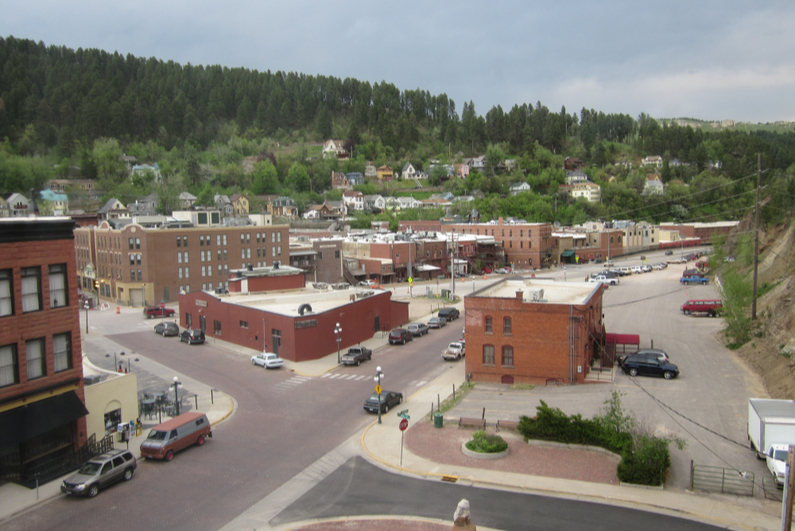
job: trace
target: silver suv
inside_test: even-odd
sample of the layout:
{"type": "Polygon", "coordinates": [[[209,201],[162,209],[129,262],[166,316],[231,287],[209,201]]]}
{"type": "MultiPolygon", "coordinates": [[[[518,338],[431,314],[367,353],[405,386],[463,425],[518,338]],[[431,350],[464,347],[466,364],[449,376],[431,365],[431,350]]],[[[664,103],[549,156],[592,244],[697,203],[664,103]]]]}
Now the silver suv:
{"type": "Polygon", "coordinates": [[[113,450],[88,460],[75,474],[64,480],[60,488],[61,492],[71,495],[94,497],[98,494],[100,490],[120,480],[130,481],[137,466],[136,458],[129,450],[113,450]]]}

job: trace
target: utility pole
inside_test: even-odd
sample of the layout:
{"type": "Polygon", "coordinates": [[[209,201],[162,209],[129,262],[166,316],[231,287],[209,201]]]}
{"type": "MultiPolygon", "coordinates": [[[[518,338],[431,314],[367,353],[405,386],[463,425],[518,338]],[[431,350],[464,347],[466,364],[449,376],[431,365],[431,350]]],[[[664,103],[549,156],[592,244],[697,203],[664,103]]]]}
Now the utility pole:
{"type": "Polygon", "coordinates": [[[793,464],[795,453],[795,446],[790,445],[788,449],[788,456],[786,470],[784,490],[782,500],[782,519],[781,531],[789,531],[791,528],[792,518],[793,496],[795,493],[795,474],[792,473],[793,469],[793,464]]]}
{"type": "Polygon", "coordinates": [[[455,275],[456,271],[455,268],[456,266],[457,248],[455,240],[455,231],[453,231],[451,237],[452,244],[453,248],[451,251],[452,257],[451,278],[452,284],[452,300],[455,301],[455,275]]]}
{"type": "Polygon", "coordinates": [[[758,261],[759,239],[759,208],[761,181],[761,153],[758,153],[758,164],[757,183],[756,200],[755,223],[754,250],[753,290],[752,299],[752,312],[751,316],[752,320],[756,320],[757,314],[757,283],[758,261]]]}

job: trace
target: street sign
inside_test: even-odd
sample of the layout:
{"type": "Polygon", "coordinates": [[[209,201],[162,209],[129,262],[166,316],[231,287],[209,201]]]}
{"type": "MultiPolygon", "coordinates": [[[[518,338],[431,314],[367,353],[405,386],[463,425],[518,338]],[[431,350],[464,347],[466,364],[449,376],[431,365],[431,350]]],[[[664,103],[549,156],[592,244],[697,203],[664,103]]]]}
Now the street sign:
{"type": "Polygon", "coordinates": [[[166,304],[165,302],[161,302],[159,306],[161,308],[165,308],[166,304]]]}
{"type": "Polygon", "coordinates": [[[396,414],[398,415],[397,416],[403,417],[408,414],[409,410],[407,409],[405,409],[396,414]]]}
{"type": "Polygon", "coordinates": [[[413,277],[409,277],[408,279],[408,283],[411,284],[413,283],[413,277]]]}
{"type": "Polygon", "coordinates": [[[399,427],[401,431],[405,431],[407,429],[408,425],[409,424],[407,419],[403,418],[405,419],[402,419],[399,425],[399,427]]]}
{"type": "Polygon", "coordinates": [[[375,391],[378,395],[379,394],[382,392],[382,389],[380,385],[376,385],[375,387],[375,391]]]}

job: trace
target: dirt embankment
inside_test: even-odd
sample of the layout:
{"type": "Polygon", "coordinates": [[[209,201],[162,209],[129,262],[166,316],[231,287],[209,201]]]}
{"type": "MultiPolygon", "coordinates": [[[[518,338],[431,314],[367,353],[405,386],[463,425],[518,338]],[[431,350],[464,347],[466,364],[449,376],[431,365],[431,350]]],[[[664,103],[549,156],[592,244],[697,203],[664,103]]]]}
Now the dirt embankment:
{"type": "MultiPolygon", "coordinates": [[[[769,284],[775,286],[757,301],[757,320],[753,325],[752,339],[736,352],[763,380],[770,397],[782,399],[795,399],[795,266],[795,230],[791,224],[786,225],[769,228],[766,232],[760,231],[758,278],[757,285],[769,284]]],[[[737,232],[752,231],[753,227],[750,219],[746,218],[739,228],[737,232]]],[[[727,245],[731,251],[733,242],[729,241],[727,245]]],[[[753,271],[751,266],[748,272],[750,277],[753,271]]]]}

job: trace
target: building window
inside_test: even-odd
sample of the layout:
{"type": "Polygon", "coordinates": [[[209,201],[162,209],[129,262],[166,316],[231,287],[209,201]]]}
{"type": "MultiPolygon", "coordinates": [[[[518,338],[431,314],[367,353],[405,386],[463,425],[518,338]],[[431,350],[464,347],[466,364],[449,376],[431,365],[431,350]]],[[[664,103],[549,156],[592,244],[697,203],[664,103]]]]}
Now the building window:
{"type": "Polygon", "coordinates": [[[485,316],[485,333],[493,333],[493,320],[491,316],[487,316],[486,318],[485,316]]]}
{"type": "Polygon", "coordinates": [[[241,258],[244,259],[246,258],[245,248],[241,248],[241,258]]]}
{"type": "Polygon", "coordinates": [[[67,281],[66,277],[67,269],[66,264],[50,265],[49,268],[49,277],[50,299],[50,304],[51,308],[63,307],[68,305],[67,286],[66,287],[67,281]]]}
{"type": "Polygon", "coordinates": [[[223,245],[226,246],[227,244],[227,236],[225,233],[223,236],[223,245]]]}
{"type": "Polygon", "coordinates": [[[202,286],[202,291],[206,291],[207,290],[207,286],[206,283],[203,283],[202,286]]]}
{"type": "MultiPolygon", "coordinates": [[[[139,269],[137,271],[137,281],[141,282],[142,280],[142,271],[143,270],[139,269]]],[[[187,271],[187,268],[186,269],[187,271]]]]}
{"type": "Polygon", "coordinates": [[[141,254],[139,253],[137,254],[136,255],[136,265],[141,265],[141,254]]]}
{"type": "Polygon", "coordinates": [[[513,346],[502,346],[502,361],[501,365],[504,367],[513,367],[513,346]]]}
{"type": "Polygon", "coordinates": [[[104,414],[105,431],[105,435],[109,435],[117,432],[118,426],[122,421],[121,409],[117,409],[104,414]]]}
{"type": "Polygon", "coordinates": [[[184,252],[183,261],[184,263],[188,263],[189,261],[189,255],[188,251],[186,251],[184,252]]]}
{"type": "Polygon", "coordinates": [[[203,277],[207,276],[205,275],[206,269],[205,271],[205,266],[201,266],[201,276],[203,277]]]}
{"type": "Polygon", "coordinates": [[[217,245],[220,246],[221,244],[221,236],[219,233],[216,237],[217,245]]]}
{"type": "Polygon", "coordinates": [[[177,257],[177,263],[182,263],[182,253],[180,252],[178,252],[177,257]]]}
{"type": "Polygon", "coordinates": [[[42,305],[41,288],[41,267],[31,267],[29,268],[22,268],[21,272],[22,280],[22,299],[23,313],[37,311],[41,310],[42,305]]]}
{"type": "Polygon", "coordinates": [[[176,236],[176,239],[177,247],[181,247],[181,236],[176,236]]]}
{"type": "Polygon", "coordinates": [[[15,343],[10,345],[0,346],[0,388],[18,383],[18,371],[16,345],[15,343]]]}
{"type": "Polygon", "coordinates": [[[189,278],[189,269],[190,268],[186,267],[184,269],[184,278],[189,278]]]}
{"type": "Polygon", "coordinates": [[[223,251],[223,258],[224,260],[228,260],[228,251],[229,250],[225,249],[223,251]]]}
{"type": "Polygon", "coordinates": [[[0,271],[0,317],[9,316],[14,314],[14,307],[12,283],[13,281],[12,274],[12,270],[8,269],[0,271]]]}
{"type": "Polygon", "coordinates": [[[182,238],[184,247],[188,247],[188,238],[187,236],[183,236],[182,238]]]}
{"type": "Polygon", "coordinates": [[[203,251],[201,251],[200,256],[200,261],[203,262],[205,261],[205,252],[203,251]]]}
{"type": "Polygon", "coordinates": [[[242,321],[241,319],[240,323],[240,327],[243,328],[248,329],[249,327],[248,322],[246,321],[242,321]]]}
{"type": "Polygon", "coordinates": [[[204,246],[204,235],[200,235],[200,246],[204,246]]]}
{"type": "Polygon", "coordinates": [[[512,322],[510,317],[505,317],[503,321],[503,331],[504,335],[512,335],[512,322]]]}
{"type": "Polygon", "coordinates": [[[494,360],[494,345],[483,345],[483,365],[488,365],[493,366],[495,365],[494,360]]]}
{"type": "Polygon", "coordinates": [[[134,242],[133,238],[129,238],[128,241],[128,246],[129,250],[133,250],[134,248],[134,242]]]}
{"type": "Polygon", "coordinates": [[[72,368],[71,334],[68,331],[67,333],[57,334],[53,335],[54,365],[55,373],[67,370],[72,368]]]}
{"type": "Polygon", "coordinates": [[[222,265],[220,264],[218,264],[218,275],[221,275],[222,273],[222,265]]]}
{"type": "Polygon", "coordinates": [[[337,250],[335,252],[335,259],[339,259],[340,257],[340,252],[341,251],[337,250]]]}
{"type": "Polygon", "coordinates": [[[129,265],[135,265],[135,255],[133,254],[129,254],[129,265]]]}
{"type": "Polygon", "coordinates": [[[46,376],[46,364],[44,342],[44,338],[30,340],[26,342],[27,377],[29,381],[31,380],[46,376]]]}
{"type": "Polygon", "coordinates": [[[217,335],[222,335],[221,324],[221,322],[217,320],[214,320],[214,334],[217,335]]]}
{"type": "Polygon", "coordinates": [[[140,249],[140,238],[135,238],[135,246],[136,250],[140,249]]]}
{"type": "Polygon", "coordinates": [[[133,282],[135,281],[135,270],[130,270],[130,281],[133,282]]]}

